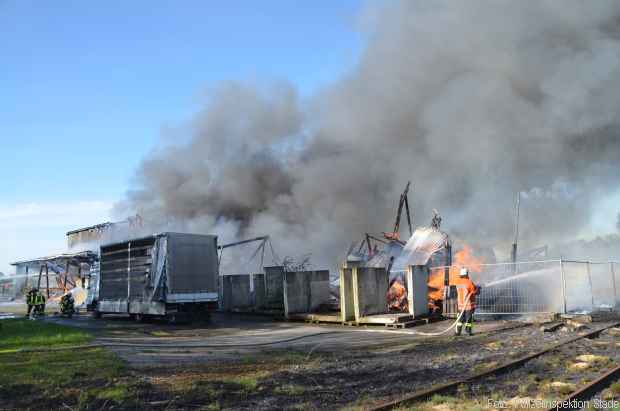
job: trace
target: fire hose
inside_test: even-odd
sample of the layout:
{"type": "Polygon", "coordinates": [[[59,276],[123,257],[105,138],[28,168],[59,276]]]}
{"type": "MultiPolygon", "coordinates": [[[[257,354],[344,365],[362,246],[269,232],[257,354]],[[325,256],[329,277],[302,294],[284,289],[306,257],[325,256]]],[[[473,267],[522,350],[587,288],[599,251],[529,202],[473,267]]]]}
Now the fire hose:
{"type": "MultiPolygon", "coordinates": [[[[149,348],[159,347],[164,348],[210,348],[214,349],[223,348],[237,348],[266,346],[289,342],[322,335],[342,333],[338,331],[328,331],[293,337],[280,340],[256,343],[234,344],[160,344],[121,343],[106,342],[91,344],[50,348],[17,349],[11,352],[38,352],[59,351],[79,349],[98,348],[104,347],[149,348]]],[[[431,337],[445,334],[454,328],[458,323],[462,317],[471,298],[472,294],[468,293],[465,298],[464,308],[460,312],[455,321],[447,328],[439,332],[429,333],[414,330],[410,330],[412,334],[431,337]]]]}
{"type": "Polygon", "coordinates": [[[433,333],[429,333],[413,330],[412,329],[410,333],[423,336],[440,336],[448,332],[454,328],[460,321],[466,310],[467,305],[470,301],[472,294],[468,293],[465,298],[464,306],[457,317],[456,321],[453,323],[446,329],[442,331],[433,333]]]}
{"type": "Polygon", "coordinates": [[[343,331],[328,331],[292,337],[276,340],[263,342],[232,344],[227,343],[217,344],[163,344],[157,343],[153,344],[149,343],[122,343],[102,341],[97,343],[80,345],[57,347],[35,348],[27,348],[17,349],[10,352],[47,352],[71,350],[82,349],[88,349],[108,347],[131,348],[147,348],[182,349],[200,348],[217,349],[244,348],[267,346],[296,341],[308,338],[334,334],[343,333],[343,331]]]}

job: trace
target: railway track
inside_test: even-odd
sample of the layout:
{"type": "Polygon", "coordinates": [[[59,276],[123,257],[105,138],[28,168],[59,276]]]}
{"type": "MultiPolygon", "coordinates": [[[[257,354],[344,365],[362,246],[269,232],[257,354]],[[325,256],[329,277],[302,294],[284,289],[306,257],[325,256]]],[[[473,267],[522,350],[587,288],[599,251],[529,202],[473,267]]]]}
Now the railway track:
{"type": "MultiPolygon", "coordinates": [[[[486,378],[505,374],[523,366],[530,361],[570,344],[585,338],[594,338],[604,331],[611,328],[619,326],[620,322],[615,322],[608,325],[592,331],[565,340],[551,345],[539,351],[524,356],[509,362],[455,381],[436,385],[404,396],[398,399],[382,403],[366,408],[369,411],[379,411],[390,410],[418,403],[429,399],[435,395],[452,393],[458,390],[458,387],[464,384],[469,384],[486,378]]],[[[573,400],[573,404],[586,398],[591,398],[592,394],[602,390],[604,386],[620,375],[620,367],[616,367],[582,388],[579,389],[564,398],[565,404],[569,404],[573,400]]],[[[580,408],[562,408],[563,410],[578,409],[580,408]]],[[[555,407],[549,410],[555,410],[555,407]]]]}
{"type": "Polygon", "coordinates": [[[592,398],[592,397],[606,388],[618,378],[620,378],[620,366],[617,366],[612,369],[607,371],[598,378],[585,386],[575,391],[558,402],[560,404],[547,409],[547,411],[555,411],[559,409],[569,411],[578,411],[582,409],[582,404],[592,398]]]}

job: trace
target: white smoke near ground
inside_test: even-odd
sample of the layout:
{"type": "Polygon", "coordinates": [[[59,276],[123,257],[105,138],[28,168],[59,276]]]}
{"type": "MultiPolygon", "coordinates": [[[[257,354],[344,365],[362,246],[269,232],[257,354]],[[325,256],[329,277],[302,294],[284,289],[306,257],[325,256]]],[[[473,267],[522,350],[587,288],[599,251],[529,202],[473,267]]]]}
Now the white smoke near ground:
{"type": "Polygon", "coordinates": [[[620,151],[620,97],[616,86],[620,80],[620,3],[616,1],[463,2],[443,1],[402,1],[371,7],[365,13],[367,45],[357,65],[343,78],[307,101],[301,101],[295,88],[286,82],[264,85],[232,81],[219,86],[189,126],[189,142],[157,150],[140,165],[134,185],[115,209],[120,218],[138,212],[152,231],[172,230],[219,234],[222,241],[269,234],[280,255],[297,255],[312,251],[315,266],[333,267],[346,251],[348,244],[365,232],[390,231],[399,194],[407,181],[412,180],[411,201],[416,225],[427,225],[433,208],[438,208],[444,219],[443,230],[474,244],[508,251],[512,240],[515,193],[523,192],[520,234],[522,245],[554,244],[576,236],[590,220],[594,204],[613,188],[618,188],[618,155],[620,151]]]}

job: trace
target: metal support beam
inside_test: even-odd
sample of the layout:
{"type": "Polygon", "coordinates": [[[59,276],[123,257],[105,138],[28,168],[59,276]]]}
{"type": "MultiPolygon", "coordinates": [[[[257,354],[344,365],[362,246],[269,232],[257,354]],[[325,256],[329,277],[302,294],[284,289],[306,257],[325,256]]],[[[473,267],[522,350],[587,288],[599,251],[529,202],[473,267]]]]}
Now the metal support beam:
{"type": "Polygon", "coordinates": [[[45,264],[46,280],[46,290],[47,298],[48,300],[50,296],[49,289],[49,268],[47,263],[45,264]]]}
{"type": "Polygon", "coordinates": [[[37,288],[39,291],[41,286],[41,281],[43,270],[43,265],[40,265],[40,269],[38,277],[37,288]]]}
{"type": "Polygon", "coordinates": [[[239,241],[218,246],[218,249],[222,250],[223,249],[248,243],[258,241],[264,241],[270,238],[268,237],[270,236],[260,236],[262,237],[258,237],[250,239],[239,241]]]}
{"type": "Polygon", "coordinates": [[[565,314],[567,313],[567,309],[566,288],[566,283],[564,267],[564,261],[562,260],[560,261],[561,271],[561,278],[562,286],[561,290],[562,294],[563,309],[563,313],[565,314]]]}
{"type": "Polygon", "coordinates": [[[127,313],[131,312],[130,311],[130,307],[131,287],[131,242],[129,242],[128,245],[128,254],[127,275],[127,313]]]}
{"type": "Polygon", "coordinates": [[[67,280],[68,280],[70,265],[68,260],[66,263],[65,273],[64,284],[63,289],[64,287],[64,293],[68,292],[67,291],[67,280]]]}
{"type": "Polygon", "coordinates": [[[618,305],[618,300],[617,287],[615,275],[614,263],[610,261],[610,269],[614,294],[614,307],[615,309],[618,305]]]}
{"type": "Polygon", "coordinates": [[[591,275],[591,271],[590,262],[587,262],[587,272],[590,289],[591,295],[591,305],[593,311],[594,309],[594,296],[592,279],[591,275]]]}

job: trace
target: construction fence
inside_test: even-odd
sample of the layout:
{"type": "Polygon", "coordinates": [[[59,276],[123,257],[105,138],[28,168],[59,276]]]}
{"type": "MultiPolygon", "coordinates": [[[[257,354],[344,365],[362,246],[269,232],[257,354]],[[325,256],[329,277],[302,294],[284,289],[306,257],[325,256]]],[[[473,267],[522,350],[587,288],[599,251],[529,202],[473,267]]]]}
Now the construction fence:
{"type": "MultiPolygon", "coordinates": [[[[620,310],[620,263],[567,260],[562,259],[511,263],[475,264],[468,266],[470,277],[481,289],[476,298],[476,311],[478,315],[498,316],[555,313],[584,313],[620,310]]],[[[456,284],[461,266],[454,265],[431,268],[429,282],[429,298],[433,307],[435,299],[443,299],[443,313],[452,318],[458,314],[456,291],[456,284]],[[445,291],[443,285],[447,274],[451,286],[445,291]]],[[[392,270],[390,279],[403,275],[404,270],[392,270]]]]}
{"type": "Polygon", "coordinates": [[[520,314],[530,314],[554,312],[564,313],[610,311],[620,307],[620,296],[617,289],[620,284],[620,262],[599,262],[564,260],[539,261],[493,264],[483,264],[470,270],[472,280],[481,286],[481,291],[477,298],[477,313],[491,315],[520,314]]]}

